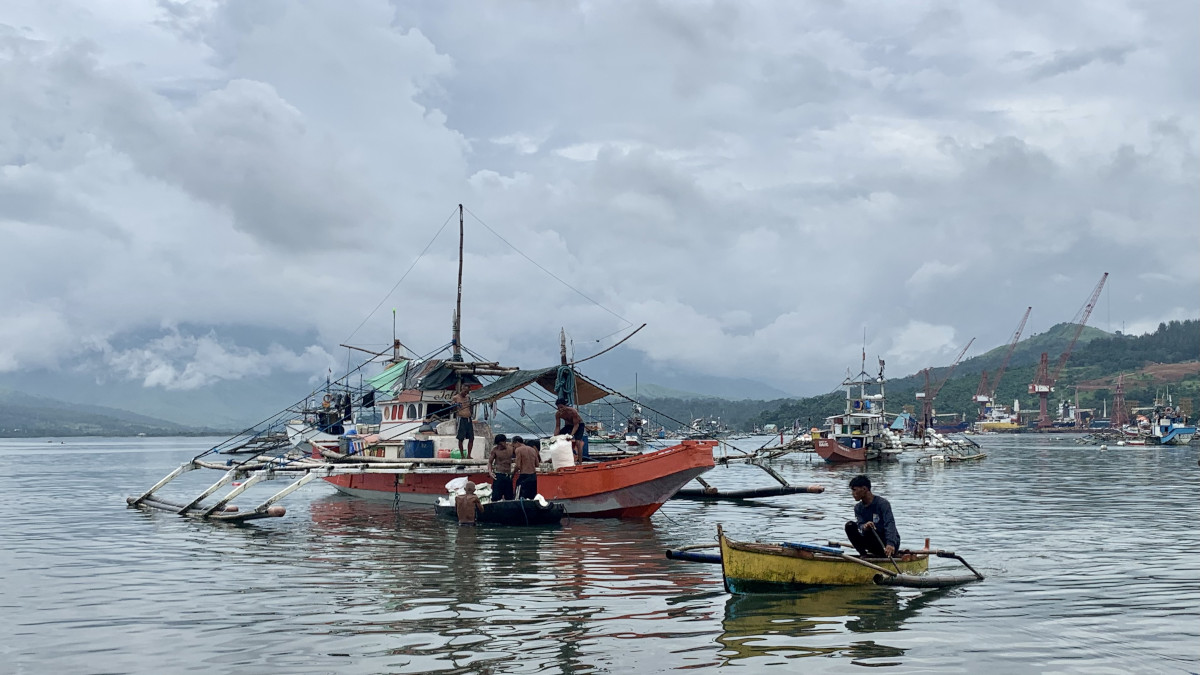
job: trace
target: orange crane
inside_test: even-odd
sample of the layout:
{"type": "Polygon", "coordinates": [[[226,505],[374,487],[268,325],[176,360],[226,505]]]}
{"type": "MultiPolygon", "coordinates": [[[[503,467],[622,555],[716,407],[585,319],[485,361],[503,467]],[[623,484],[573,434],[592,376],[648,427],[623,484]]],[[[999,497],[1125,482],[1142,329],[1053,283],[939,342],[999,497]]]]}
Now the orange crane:
{"type": "Polygon", "coordinates": [[[931,389],[929,380],[931,368],[927,368],[922,371],[925,378],[924,390],[916,393],[915,397],[922,401],[922,411],[921,432],[932,427],[933,419],[933,402],[940,390],[948,380],[966,352],[976,339],[972,338],[958,355],[940,381],[931,389]]]}
{"type": "Polygon", "coordinates": [[[1033,381],[1028,388],[1028,394],[1037,394],[1039,398],[1039,417],[1037,423],[1039,429],[1050,427],[1052,423],[1048,415],[1048,394],[1054,391],[1054,387],[1096,303],[1108,276],[1106,271],[1093,291],[1088,301],[1072,321],[1076,326],[1072,338],[1060,356],[1052,375],[1049,371],[1048,364],[1048,353],[1042,352],[1038,370],[1033,381]]]}
{"type": "Polygon", "coordinates": [[[973,399],[979,404],[979,420],[985,419],[986,409],[994,403],[995,393],[998,387],[1015,348],[1019,341],[1031,312],[1032,307],[1028,307],[1016,330],[1010,340],[1008,349],[996,373],[989,390],[988,375],[985,369],[981,374],[980,384],[973,399]]]}

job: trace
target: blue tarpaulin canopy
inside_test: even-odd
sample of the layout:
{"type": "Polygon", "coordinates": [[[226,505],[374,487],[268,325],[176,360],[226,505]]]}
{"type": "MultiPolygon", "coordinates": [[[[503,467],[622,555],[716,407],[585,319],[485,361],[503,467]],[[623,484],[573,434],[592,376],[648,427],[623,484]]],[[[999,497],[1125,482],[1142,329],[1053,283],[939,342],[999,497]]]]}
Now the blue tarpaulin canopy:
{"type": "Polygon", "coordinates": [[[909,423],[912,417],[908,412],[899,414],[890,427],[893,430],[903,431],[909,428],[910,424],[909,423]]]}

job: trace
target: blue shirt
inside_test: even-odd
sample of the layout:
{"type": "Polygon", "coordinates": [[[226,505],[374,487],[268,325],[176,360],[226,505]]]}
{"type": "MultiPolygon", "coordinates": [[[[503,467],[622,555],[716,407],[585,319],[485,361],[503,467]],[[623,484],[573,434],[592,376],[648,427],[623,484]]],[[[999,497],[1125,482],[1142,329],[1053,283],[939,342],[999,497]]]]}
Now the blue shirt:
{"type": "Polygon", "coordinates": [[[890,545],[897,549],[900,545],[900,539],[889,502],[885,498],[875,495],[870,505],[860,502],[856,503],[854,509],[856,519],[860,532],[862,532],[862,526],[869,521],[873,523],[876,530],[885,545],[890,545]]]}

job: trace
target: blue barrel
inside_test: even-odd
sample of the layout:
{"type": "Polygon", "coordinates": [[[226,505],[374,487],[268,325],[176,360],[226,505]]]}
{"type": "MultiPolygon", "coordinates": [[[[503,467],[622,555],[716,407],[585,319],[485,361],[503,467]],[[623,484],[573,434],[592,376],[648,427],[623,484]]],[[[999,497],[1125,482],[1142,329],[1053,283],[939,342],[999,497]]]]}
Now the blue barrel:
{"type": "Polygon", "coordinates": [[[435,456],[434,449],[434,440],[426,440],[406,439],[404,445],[406,458],[432,458],[435,456]]]}
{"type": "Polygon", "coordinates": [[[589,448],[588,435],[586,432],[583,437],[583,444],[581,454],[582,458],[589,458],[589,448]]]}

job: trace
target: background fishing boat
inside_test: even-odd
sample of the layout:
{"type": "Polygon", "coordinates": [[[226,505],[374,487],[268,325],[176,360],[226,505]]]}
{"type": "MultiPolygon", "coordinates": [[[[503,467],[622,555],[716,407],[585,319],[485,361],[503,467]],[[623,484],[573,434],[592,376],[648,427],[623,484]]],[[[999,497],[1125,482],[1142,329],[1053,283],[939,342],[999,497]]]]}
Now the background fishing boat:
{"type": "Polygon", "coordinates": [[[865,373],[865,351],[862,368],[857,376],[848,376],[841,385],[846,389],[845,408],[843,413],[826,418],[824,427],[812,436],[813,451],[824,460],[831,463],[849,463],[893,457],[903,451],[899,436],[891,431],[885,417],[885,391],[884,364],[881,359],[878,375],[873,377],[865,373]],[[875,393],[868,393],[868,387],[875,389],[875,393]]]}

